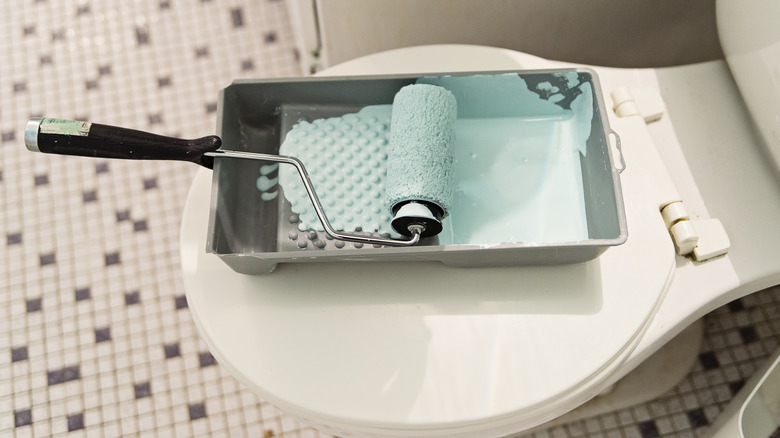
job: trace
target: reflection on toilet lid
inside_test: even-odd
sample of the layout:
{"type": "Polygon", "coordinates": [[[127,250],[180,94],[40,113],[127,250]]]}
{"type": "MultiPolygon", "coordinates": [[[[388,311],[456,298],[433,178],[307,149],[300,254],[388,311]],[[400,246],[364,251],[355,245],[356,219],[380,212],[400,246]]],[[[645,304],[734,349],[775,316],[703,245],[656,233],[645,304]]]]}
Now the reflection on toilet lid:
{"type": "Polygon", "coordinates": [[[280,265],[272,275],[252,277],[236,274],[214,256],[204,254],[210,183],[209,171],[199,172],[184,214],[183,245],[184,271],[189,307],[213,354],[233,375],[278,407],[310,419],[325,418],[365,424],[471,423],[531,411],[595,377],[601,369],[629,352],[625,350],[645,325],[666,286],[675,256],[663,224],[631,202],[626,206],[631,236],[626,244],[611,249],[593,262],[560,267],[469,269],[447,267],[437,263],[410,263],[312,264],[280,265]]]}
{"type": "Polygon", "coordinates": [[[436,427],[450,431],[478,430],[488,424],[544,421],[573,398],[581,397],[629,354],[652,316],[669,283],[675,260],[674,250],[656,205],[644,200],[645,181],[626,172],[622,178],[629,235],[628,241],[590,262],[566,266],[474,269],[455,268],[436,263],[320,263],[280,265],[272,275],[254,277],[236,274],[213,255],[204,254],[212,173],[202,169],[197,175],[185,207],[182,229],[182,263],[189,306],[201,333],[218,361],[260,396],[289,413],[332,428],[374,433],[436,427]]]}

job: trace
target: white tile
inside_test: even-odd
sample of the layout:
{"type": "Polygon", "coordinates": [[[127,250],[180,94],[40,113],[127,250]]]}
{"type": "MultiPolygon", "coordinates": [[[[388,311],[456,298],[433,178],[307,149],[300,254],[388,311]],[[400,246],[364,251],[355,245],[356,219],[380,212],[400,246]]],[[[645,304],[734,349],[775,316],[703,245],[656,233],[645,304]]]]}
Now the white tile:
{"type": "Polygon", "coordinates": [[[139,428],[138,419],[134,416],[124,416],[124,414],[120,422],[121,427],[121,431],[124,436],[128,436],[135,435],[139,432],[139,428]]]}
{"type": "Polygon", "coordinates": [[[95,408],[99,408],[101,405],[101,398],[99,392],[85,392],[84,397],[84,409],[89,410],[95,408]]]}
{"type": "Polygon", "coordinates": [[[188,416],[187,416],[186,420],[177,421],[174,426],[177,436],[189,436],[193,435],[191,423],[188,416]]]}
{"type": "Polygon", "coordinates": [[[32,430],[34,434],[34,436],[38,437],[42,437],[51,436],[52,430],[51,422],[45,420],[43,421],[35,421],[32,426],[32,430]]]}
{"type": "Polygon", "coordinates": [[[655,420],[656,427],[661,436],[668,436],[674,429],[671,419],[669,417],[660,418],[655,420]]]}
{"type": "Polygon", "coordinates": [[[687,393],[689,394],[685,394],[681,397],[682,399],[681,403],[685,410],[689,410],[694,409],[700,406],[699,400],[697,399],[696,395],[692,393],[687,393]]]}
{"type": "Polygon", "coordinates": [[[109,404],[103,404],[101,411],[102,416],[104,422],[108,423],[116,420],[120,420],[123,414],[120,409],[120,406],[116,403],[109,404]]]}
{"type": "Polygon", "coordinates": [[[148,412],[144,413],[139,413],[137,421],[138,421],[138,429],[140,434],[147,434],[156,428],[156,421],[154,412],[148,412]]]}
{"type": "Polygon", "coordinates": [[[22,427],[24,428],[15,429],[12,431],[16,434],[12,435],[6,435],[9,436],[13,436],[21,438],[24,438],[33,437],[33,430],[29,427],[22,427]]]}
{"type": "Polygon", "coordinates": [[[155,417],[155,421],[158,427],[167,426],[173,423],[173,415],[171,409],[168,408],[164,409],[156,409],[154,413],[155,417]]]}
{"type": "Polygon", "coordinates": [[[146,414],[154,412],[154,405],[151,397],[148,397],[136,400],[136,408],[139,415],[146,414]]]}
{"type": "Polygon", "coordinates": [[[84,402],[81,396],[71,397],[66,400],[65,406],[68,414],[78,413],[84,411],[84,402]]]}
{"type": "Polygon", "coordinates": [[[587,431],[591,434],[602,430],[602,427],[600,423],[596,417],[591,417],[593,418],[588,418],[584,420],[585,427],[587,431]]]}
{"type": "Polygon", "coordinates": [[[118,437],[122,436],[122,430],[121,425],[119,421],[106,421],[104,416],[103,431],[106,437],[118,437]]]}

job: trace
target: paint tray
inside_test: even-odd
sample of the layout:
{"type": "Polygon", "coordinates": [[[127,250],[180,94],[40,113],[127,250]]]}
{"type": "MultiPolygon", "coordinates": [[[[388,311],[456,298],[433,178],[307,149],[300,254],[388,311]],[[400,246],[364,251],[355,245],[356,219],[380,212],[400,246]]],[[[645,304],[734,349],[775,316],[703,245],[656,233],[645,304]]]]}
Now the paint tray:
{"type": "MultiPolygon", "coordinates": [[[[222,157],[215,160],[207,244],[207,251],[216,254],[235,271],[247,274],[270,273],[280,262],[437,261],[453,266],[472,267],[569,264],[593,259],[611,246],[623,244],[628,237],[618,174],[624,166],[618,152],[620,139],[610,130],[597,76],[589,69],[559,70],[461,73],[237,81],[220,92],[217,128],[225,149],[270,154],[294,152],[308,169],[326,168],[351,150],[378,169],[376,177],[356,163],[353,176],[376,184],[370,187],[354,181],[350,189],[368,198],[381,191],[382,150],[394,95],[405,85],[428,82],[451,90],[459,103],[454,152],[455,199],[441,233],[408,248],[354,243],[330,238],[315,219],[306,219],[311,206],[295,192],[300,189],[284,164],[222,157]],[[288,146],[308,135],[312,143],[292,149],[288,146]],[[369,134],[354,131],[368,126],[369,134]]],[[[376,212],[375,216],[348,213],[355,200],[344,200],[337,182],[316,178],[311,179],[320,198],[331,196],[325,203],[328,219],[349,231],[387,237],[395,234],[381,219],[384,213],[366,203],[362,210],[376,212]]]]}

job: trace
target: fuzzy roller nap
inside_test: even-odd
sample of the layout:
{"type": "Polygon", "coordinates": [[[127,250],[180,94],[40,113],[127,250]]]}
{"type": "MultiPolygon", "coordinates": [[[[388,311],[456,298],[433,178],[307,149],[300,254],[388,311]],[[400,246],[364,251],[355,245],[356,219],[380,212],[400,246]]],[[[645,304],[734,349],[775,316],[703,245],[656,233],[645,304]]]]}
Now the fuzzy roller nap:
{"type": "Polygon", "coordinates": [[[387,164],[386,189],[388,206],[393,213],[392,226],[398,233],[409,236],[415,228],[424,237],[438,234],[442,228],[441,223],[452,203],[453,191],[453,154],[452,149],[455,139],[454,127],[457,116],[457,105],[454,95],[448,90],[438,86],[418,84],[404,87],[396,95],[393,103],[387,164]]]}

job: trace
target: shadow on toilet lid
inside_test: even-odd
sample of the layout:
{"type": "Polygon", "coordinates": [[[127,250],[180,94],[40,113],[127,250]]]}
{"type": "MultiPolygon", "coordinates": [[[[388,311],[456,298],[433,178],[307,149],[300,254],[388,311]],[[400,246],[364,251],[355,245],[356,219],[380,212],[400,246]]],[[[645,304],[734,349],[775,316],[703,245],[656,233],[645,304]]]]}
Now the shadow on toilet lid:
{"type": "MultiPolygon", "coordinates": [[[[204,169],[197,174],[185,207],[182,229],[182,264],[189,307],[201,333],[218,361],[260,396],[289,413],[330,428],[365,431],[435,428],[479,430],[483,425],[523,422],[529,427],[575,406],[594,394],[588,392],[630,354],[653,315],[671,279],[675,260],[674,249],[656,206],[645,194],[647,182],[641,172],[630,173],[631,166],[621,177],[630,239],[588,263],[551,267],[468,269],[448,267],[438,263],[321,263],[280,265],[271,275],[254,277],[236,274],[215,256],[205,253],[211,180],[211,172],[204,169]]],[[[507,65],[485,64],[484,69],[511,68],[507,65]]],[[[449,64],[438,70],[455,69],[449,64]]]]}

